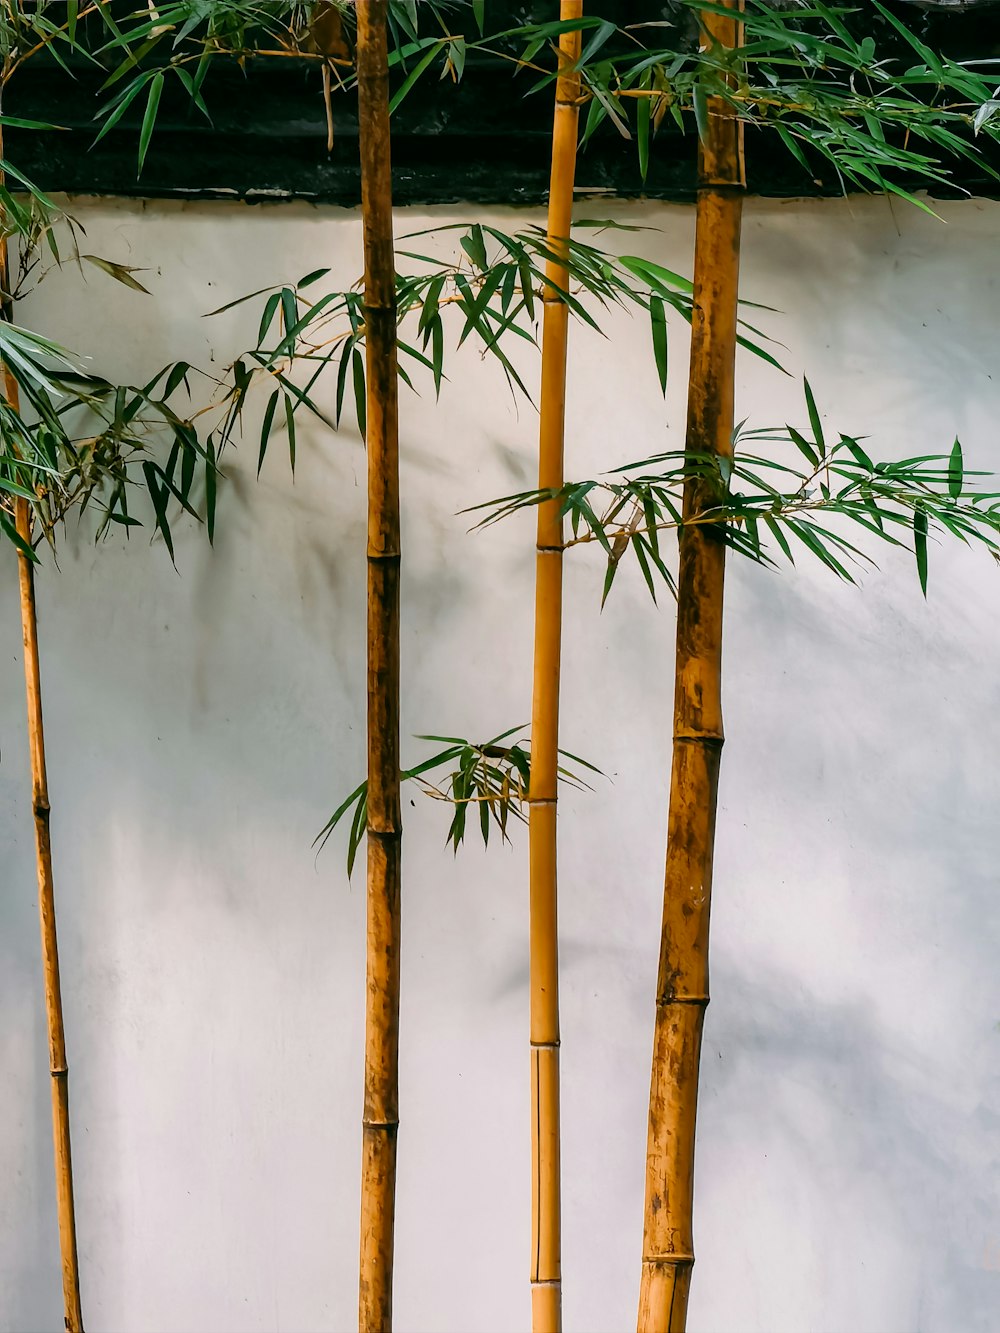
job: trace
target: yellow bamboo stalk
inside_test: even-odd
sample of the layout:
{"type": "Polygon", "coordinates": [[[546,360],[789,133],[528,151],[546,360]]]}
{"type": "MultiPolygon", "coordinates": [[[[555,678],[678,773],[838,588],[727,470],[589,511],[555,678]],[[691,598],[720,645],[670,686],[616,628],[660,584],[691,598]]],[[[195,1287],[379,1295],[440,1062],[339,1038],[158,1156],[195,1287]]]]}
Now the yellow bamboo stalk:
{"type": "MultiPolygon", "coordinates": [[[[680,531],[673,752],[668,821],[668,839],[648,1126],[642,1272],[638,1319],[638,1333],[684,1333],[694,1255],[692,1218],[696,1111],[702,1030],[709,997],[708,966],[709,919],[718,782],[723,735],[721,679],[725,547],[714,525],[695,524],[680,531]]],[[[724,100],[710,99],[707,136],[700,146],[692,332],[686,447],[688,451],[732,457],[740,233],[745,180],[741,126],[724,100]]],[[[718,503],[718,484],[698,475],[684,485],[683,514],[690,518],[718,503]]],[[[737,17],[703,14],[707,39],[732,47],[741,41],[742,25],[737,17]]],[[[728,9],[741,12],[743,0],[722,0],[728,9]]]]}
{"type": "MultiPolygon", "coordinates": [[[[67,1060],[60,980],[50,834],[50,818],[40,676],[40,666],[33,562],[18,551],[19,592],[25,672],[27,725],[29,742],[44,991],[48,1034],[57,1212],[60,1243],[65,1328],[70,1333],[83,1333],[72,1171],[67,1060]]],[[[10,320],[9,258],[6,238],[0,238],[0,311],[5,322],[10,320]]],[[[32,539],[31,509],[26,499],[15,498],[15,523],[18,534],[29,546],[32,539]]],[[[12,409],[19,410],[18,385],[8,366],[3,366],[4,395],[12,409]]]]}
{"type": "Polygon", "coordinates": [[[366,1043],[360,1238],[359,1321],[360,1333],[389,1333],[392,1325],[392,1285],[398,1096],[398,1065],[401,827],[399,760],[399,585],[400,559],[398,451],[398,401],[395,280],[392,218],[386,0],[357,0],[357,58],[364,245],[367,396],[368,517],[367,740],[368,746],[366,1043]]]}
{"type": "MultiPolygon", "coordinates": [[[[557,896],[558,719],[560,678],[563,526],[557,501],[539,505],[537,529],[534,655],[529,804],[530,1024],[531,1070],[532,1221],[531,1285],[533,1333],[558,1333],[561,1328],[561,1279],[559,1030],[557,896]]],[[[568,288],[567,241],[570,233],[578,133],[580,74],[573,69],[580,55],[580,32],[572,31],[561,34],[555,104],[547,227],[549,246],[559,258],[548,263],[544,290],[539,445],[539,489],[563,486],[568,308],[560,293],[568,288]]],[[[582,16],[583,0],[560,0],[560,19],[566,21],[582,16]]]]}

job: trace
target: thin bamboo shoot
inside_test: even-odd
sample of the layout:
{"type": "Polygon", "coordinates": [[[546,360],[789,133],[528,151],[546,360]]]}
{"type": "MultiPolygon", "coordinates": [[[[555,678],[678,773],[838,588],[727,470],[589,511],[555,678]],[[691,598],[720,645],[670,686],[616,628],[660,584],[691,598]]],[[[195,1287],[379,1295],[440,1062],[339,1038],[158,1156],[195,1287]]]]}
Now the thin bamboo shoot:
{"type": "MultiPolygon", "coordinates": [[[[17,555],[26,694],[26,709],[32,781],[32,799],[45,1003],[48,1035],[57,1213],[60,1244],[65,1327],[69,1333],[83,1333],[71,1154],[68,1075],[55,913],[46,758],[42,708],[37,617],[33,562],[20,551],[17,555]]],[[[11,319],[8,246],[5,238],[0,239],[0,306],[4,320],[11,319]]],[[[18,534],[27,546],[32,542],[31,506],[22,498],[15,499],[15,523],[18,534]]],[[[7,366],[3,366],[4,396],[15,411],[19,410],[18,384],[7,366]]]]}
{"type": "MultiPolygon", "coordinates": [[[[563,526],[557,501],[540,504],[537,526],[534,667],[529,804],[531,1124],[532,1160],[532,1240],[531,1277],[533,1333],[557,1333],[561,1328],[561,1280],[559,1027],[557,901],[558,716],[560,679],[563,526]]],[[[544,289],[539,449],[539,489],[563,486],[568,308],[560,293],[569,287],[569,273],[565,261],[571,222],[578,129],[580,31],[568,31],[561,35],[554,119],[547,230],[549,247],[559,259],[548,262],[544,289]]],[[[564,22],[582,17],[583,0],[561,0],[560,17],[564,22]]]]}

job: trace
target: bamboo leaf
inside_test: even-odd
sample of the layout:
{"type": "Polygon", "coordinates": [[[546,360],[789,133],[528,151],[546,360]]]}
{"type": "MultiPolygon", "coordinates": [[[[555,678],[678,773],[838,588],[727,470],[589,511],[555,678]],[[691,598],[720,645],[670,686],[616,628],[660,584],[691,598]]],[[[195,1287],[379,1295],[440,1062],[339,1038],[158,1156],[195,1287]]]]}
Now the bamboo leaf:
{"type": "Polygon", "coordinates": [[[150,291],[131,275],[141,270],[107,260],[95,255],[87,254],[81,254],[80,258],[90,263],[131,289],[149,295],[150,291]]]}
{"type": "Polygon", "coordinates": [[[826,447],[822,424],[811,387],[808,380],[804,378],[803,383],[809,418],[815,441],[819,450],[820,456],[824,456],[826,452],[826,447]]]}
{"type": "Polygon", "coordinates": [[[210,435],[205,445],[208,455],[205,465],[206,517],[207,532],[210,544],[214,545],[216,510],[217,482],[217,467],[215,445],[210,435]]]}
{"type": "Polygon", "coordinates": [[[956,499],[960,497],[964,483],[964,464],[962,447],[959,439],[956,436],[949,460],[948,490],[951,496],[956,499]]]}
{"type": "Polygon", "coordinates": [[[164,75],[158,72],[151,80],[143,122],[140,134],[138,160],[138,174],[141,174],[150,143],[156,120],[157,113],[164,83],[164,75]]]}
{"type": "Polygon", "coordinates": [[[0,528],[20,553],[33,564],[39,563],[37,554],[29,543],[25,542],[18,532],[13,522],[9,519],[4,511],[0,508],[0,528]]]}
{"type": "Polygon", "coordinates": [[[668,369],[667,324],[664,304],[661,298],[651,294],[649,304],[651,323],[653,350],[661,391],[665,396],[667,385],[668,369]]]}
{"type": "Polygon", "coordinates": [[[427,69],[433,61],[441,48],[441,42],[436,39],[427,39],[430,44],[423,57],[411,71],[404,82],[391,99],[389,107],[390,115],[396,110],[421,76],[427,69]]]}
{"type": "Polygon", "coordinates": [[[925,598],[927,594],[928,558],[927,546],[928,520],[926,512],[918,507],[913,512],[914,550],[919,580],[922,592],[925,598]]]}
{"type": "Polygon", "coordinates": [[[367,434],[366,425],[366,393],[364,360],[356,347],[352,350],[352,367],[356,413],[358,428],[362,439],[366,439],[367,434]]]}

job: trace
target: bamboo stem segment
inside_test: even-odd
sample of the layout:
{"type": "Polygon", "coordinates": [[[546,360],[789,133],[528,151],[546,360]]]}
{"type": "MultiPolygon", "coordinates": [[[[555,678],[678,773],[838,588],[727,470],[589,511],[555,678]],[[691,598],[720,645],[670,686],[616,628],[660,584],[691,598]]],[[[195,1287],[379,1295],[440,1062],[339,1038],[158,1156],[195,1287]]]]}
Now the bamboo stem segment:
{"type": "MultiPolygon", "coordinates": [[[[711,524],[696,524],[680,529],[673,750],[663,911],[648,1126],[642,1274],[638,1319],[638,1333],[684,1333],[694,1253],[692,1224],[696,1111],[701,1038],[709,993],[708,962],[709,920],[718,783],[723,734],[721,682],[725,545],[711,524]]],[[[741,126],[724,100],[710,98],[707,133],[700,147],[692,331],[686,450],[732,457],[741,210],[745,187],[741,126]]],[[[718,503],[718,484],[700,474],[685,483],[682,515],[691,518],[718,503]]],[[[704,13],[702,19],[708,40],[732,48],[740,42],[742,26],[738,18],[704,13]]],[[[728,9],[741,11],[741,0],[722,0],[728,9]]]]}
{"type": "MultiPolygon", "coordinates": [[[[537,532],[534,653],[529,804],[529,851],[532,1234],[531,1279],[533,1333],[559,1333],[561,1322],[560,1138],[557,883],[558,718],[560,678],[563,529],[557,501],[539,505],[537,532]]],[[[574,67],[580,56],[580,31],[567,31],[560,36],[547,225],[549,247],[559,259],[548,262],[544,289],[539,444],[539,489],[563,486],[568,308],[560,293],[569,287],[569,274],[566,262],[571,224],[581,81],[574,67]]],[[[583,0],[561,0],[560,20],[567,21],[582,17],[583,0]]]]}
{"type": "Polygon", "coordinates": [[[392,218],[387,39],[387,0],[357,0],[357,60],[365,270],[368,496],[367,577],[367,742],[368,746],[366,1043],[360,1238],[359,1323],[360,1333],[389,1333],[392,1325],[392,1285],[398,1096],[398,1077],[401,825],[399,759],[399,583],[400,561],[398,450],[398,401],[395,280],[392,218]]]}
{"type": "MultiPolygon", "coordinates": [[[[42,707],[36,601],[33,562],[19,550],[17,554],[26,694],[26,712],[29,743],[44,992],[48,1035],[57,1213],[60,1244],[65,1329],[70,1333],[83,1333],[72,1170],[69,1107],[68,1071],[60,979],[50,832],[50,813],[42,707]]],[[[3,320],[10,320],[9,260],[6,239],[0,239],[0,304],[3,320]]],[[[33,537],[30,504],[22,498],[15,498],[15,526],[20,537],[29,546],[33,537]]],[[[4,396],[15,411],[19,410],[18,384],[7,366],[3,367],[4,396]]]]}

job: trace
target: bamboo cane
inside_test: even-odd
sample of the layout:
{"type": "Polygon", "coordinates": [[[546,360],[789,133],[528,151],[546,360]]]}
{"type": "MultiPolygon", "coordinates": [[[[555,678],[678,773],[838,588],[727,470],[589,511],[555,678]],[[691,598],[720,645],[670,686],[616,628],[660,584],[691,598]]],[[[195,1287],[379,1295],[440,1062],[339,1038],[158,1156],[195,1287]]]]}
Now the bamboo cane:
{"type": "MultiPolygon", "coordinates": [[[[531,1284],[533,1333],[557,1333],[561,1328],[560,1134],[557,879],[558,720],[560,676],[563,526],[557,501],[539,505],[537,529],[534,658],[529,804],[530,1024],[531,1070],[532,1220],[531,1284]]],[[[563,486],[568,308],[560,293],[568,288],[569,272],[565,262],[549,261],[544,292],[539,444],[539,489],[563,486]]],[[[580,55],[580,31],[561,34],[555,104],[547,227],[549,246],[561,260],[566,256],[571,220],[579,116],[580,74],[573,69],[580,55]]],[[[582,17],[583,0],[560,0],[561,21],[582,17]]]]}
{"type": "Polygon", "coordinates": [[[366,1043],[359,1288],[359,1327],[362,1333],[389,1333],[391,1313],[398,1094],[398,1064],[401,826],[399,762],[399,576],[400,570],[395,272],[392,221],[387,39],[387,0],[357,0],[357,58],[364,245],[367,394],[368,520],[367,738],[368,750],[367,851],[367,966],[366,1043]]]}
{"type": "MultiPolygon", "coordinates": [[[[721,663],[725,546],[713,525],[696,525],[680,530],[679,553],[674,734],[663,911],[648,1126],[642,1274],[638,1318],[638,1333],[684,1333],[694,1254],[692,1220],[695,1130],[701,1037],[708,998],[708,940],[716,807],[723,732],[721,701],[721,663]]],[[[710,99],[707,133],[700,148],[692,332],[686,447],[689,452],[732,457],[740,229],[745,182],[741,126],[724,100],[710,99]]],[[[699,475],[685,482],[683,515],[698,514],[718,502],[718,484],[699,475]]],[[[739,19],[705,13],[702,18],[708,39],[733,48],[741,38],[739,19]]],[[[728,9],[742,10],[741,0],[722,0],[728,9]]]]}
{"type": "MultiPolygon", "coordinates": [[[[32,796],[44,988],[48,1035],[57,1213],[60,1243],[65,1328],[71,1333],[83,1333],[72,1172],[67,1059],[61,994],[50,835],[50,817],[42,707],[33,562],[19,550],[17,554],[26,693],[26,709],[32,781],[32,796]]],[[[0,239],[0,317],[9,322],[11,313],[8,246],[5,237],[0,239]]],[[[15,526],[20,537],[29,546],[32,539],[31,509],[26,499],[15,498],[15,526]]],[[[16,412],[19,408],[18,385],[8,366],[3,366],[4,397],[16,412]]]]}

